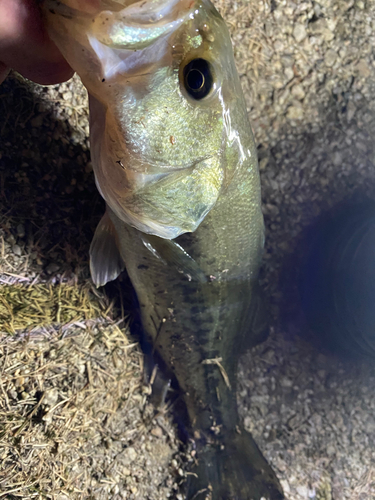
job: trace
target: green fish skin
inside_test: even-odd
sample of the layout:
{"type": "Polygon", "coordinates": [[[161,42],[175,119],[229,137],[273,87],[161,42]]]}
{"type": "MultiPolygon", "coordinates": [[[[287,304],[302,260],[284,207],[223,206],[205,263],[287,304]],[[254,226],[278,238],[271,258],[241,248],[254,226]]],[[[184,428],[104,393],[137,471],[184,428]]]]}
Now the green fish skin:
{"type": "Polygon", "coordinates": [[[264,231],[256,150],[236,69],[229,34],[223,20],[208,0],[142,0],[138,2],[123,0],[44,0],[42,5],[50,35],[89,91],[91,151],[97,186],[107,204],[107,211],[97,229],[90,251],[90,264],[93,281],[99,286],[116,277],[125,266],[137,294],[144,333],[167,372],[175,377],[187,409],[191,436],[196,444],[196,460],[186,485],[186,500],[280,500],[284,498],[279,482],[250,435],[239,422],[236,400],[236,374],[238,358],[245,348],[262,340],[265,330],[260,299],[257,290],[257,277],[263,251],[264,231]]]}
{"type": "Polygon", "coordinates": [[[184,260],[182,255],[181,266],[172,265],[160,250],[155,256],[145,244],[144,234],[120,221],[112,212],[110,216],[118,236],[120,252],[138,296],[143,327],[159,358],[163,360],[168,372],[176,377],[188,411],[192,432],[197,444],[197,464],[187,488],[187,499],[198,498],[256,500],[263,498],[274,500],[284,498],[278,481],[250,435],[242,427],[238,418],[236,400],[236,372],[238,358],[245,344],[257,343],[263,333],[256,321],[258,302],[254,294],[256,287],[256,272],[261,257],[262,221],[258,204],[252,204],[247,193],[258,177],[255,169],[250,173],[246,169],[238,172],[225,194],[195,232],[180,236],[176,241],[197,264],[207,277],[206,281],[181,272],[184,260]]]}

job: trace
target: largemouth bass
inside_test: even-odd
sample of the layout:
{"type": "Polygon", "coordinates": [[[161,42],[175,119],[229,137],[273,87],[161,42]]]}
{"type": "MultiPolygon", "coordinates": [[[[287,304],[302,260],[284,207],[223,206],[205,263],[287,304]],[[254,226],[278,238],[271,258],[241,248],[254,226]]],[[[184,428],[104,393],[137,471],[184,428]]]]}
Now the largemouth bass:
{"type": "Polygon", "coordinates": [[[107,204],[107,211],[97,229],[90,250],[92,280],[99,286],[117,277],[125,265],[138,298],[143,329],[164,369],[177,380],[189,417],[191,436],[197,447],[196,461],[186,487],[186,498],[190,500],[276,500],[284,498],[278,480],[251,437],[239,422],[236,403],[236,371],[238,358],[244,347],[258,342],[264,334],[260,302],[256,289],[264,239],[257,156],[227,29],[223,20],[208,0],[142,0],[138,2],[122,0],[44,0],[43,7],[51,36],[89,91],[91,150],[97,186],[107,204]]]}

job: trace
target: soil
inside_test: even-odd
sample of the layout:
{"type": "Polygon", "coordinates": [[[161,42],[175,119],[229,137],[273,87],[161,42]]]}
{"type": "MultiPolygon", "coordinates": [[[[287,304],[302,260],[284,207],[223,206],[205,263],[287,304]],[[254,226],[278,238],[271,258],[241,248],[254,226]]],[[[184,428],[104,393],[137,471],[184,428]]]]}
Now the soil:
{"type": "MultiPolygon", "coordinates": [[[[87,95],[78,78],[58,86],[40,87],[13,74],[0,86],[0,323],[0,498],[103,499],[183,499],[179,489],[184,480],[189,453],[178,438],[169,408],[155,409],[149,402],[150,387],[143,377],[143,357],[135,338],[129,337],[129,324],[133,319],[131,291],[125,275],[118,283],[98,292],[91,284],[88,265],[89,244],[105,207],[95,187],[89,153],[87,95]],[[38,312],[38,303],[49,310],[44,320],[38,312]]],[[[375,371],[372,359],[347,357],[327,350],[309,331],[300,309],[295,288],[295,272],[302,249],[302,233],[321,214],[350,198],[374,197],[375,69],[375,0],[236,1],[220,0],[215,2],[230,28],[237,64],[258,149],[262,186],[262,204],[266,225],[266,246],[261,282],[272,306],[271,332],[268,340],[240,358],[238,401],[242,419],[279,476],[288,500],[370,500],[375,498],[375,413],[374,393],[375,371]]]]}

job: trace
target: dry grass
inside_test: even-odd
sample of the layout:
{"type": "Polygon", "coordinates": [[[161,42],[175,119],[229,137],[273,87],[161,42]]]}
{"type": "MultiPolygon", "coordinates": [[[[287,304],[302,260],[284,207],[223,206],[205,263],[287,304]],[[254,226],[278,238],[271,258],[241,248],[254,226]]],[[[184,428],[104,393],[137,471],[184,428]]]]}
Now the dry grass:
{"type": "Polygon", "coordinates": [[[57,336],[41,342],[33,340],[32,336],[24,340],[4,336],[0,344],[0,498],[87,498],[90,492],[96,491],[95,498],[101,498],[100,491],[105,495],[121,479],[115,475],[117,463],[127,461],[121,454],[122,444],[142,433],[141,414],[134,407],[134,402],[139,408],[142,398],[141,381],[142,357],[135,343],[129,343],[127,336],[114,324],[105,328],[79,329],[68,337],[57,336]],[[120,449],[115,443],[121,443],[120,449]]]}
{"type": "Polygon", "coordinates": [[[355,485],[354,491],[353,500],[369,500],[375,498],[375,470],[372,466],[372,468],[367,469],[356,486],[355,485]]]}
{"type": "Polygon", "coordinates": [[[16,283],[11,285],[1,286],[0,291],[0,331],[9,333],[46,326],[54,324],[65,326],[81,320],[88,320],[102,316],[106,317],[110,312],[112,305],[106,305],[104,298],[97,294],[90,282],[82,287],[66,284],[35,284],[25,285],[16,283]]]}

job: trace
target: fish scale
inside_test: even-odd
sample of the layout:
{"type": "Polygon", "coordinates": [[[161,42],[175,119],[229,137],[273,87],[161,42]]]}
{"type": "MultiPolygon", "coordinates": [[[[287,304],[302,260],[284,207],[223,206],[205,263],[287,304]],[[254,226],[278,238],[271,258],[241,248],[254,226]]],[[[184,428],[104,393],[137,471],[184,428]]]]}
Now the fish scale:
{"type": "Polygon", "coordinates": [[[81,77],[89,92],[91,152],[97,187],[107,203],[107,210],[96,230],[90,252],[90,267],[93,280],[99,286],[116,277],[125,266],[137,295],[143,330],[166,374],[175,377],[188,414],[190,439],[194,440],[197,452],[185,487],[187,500],[280,500],[284,498],[279,482],[252,438],[239,421],[236,402],[236,375],[238,359],[245,348],[262,340],[267,331],[257,281],[264,243],[264,231],[256,150],[236,69],[229,34],[223,20],[208,0],[164,0],[160,2],[160,17],[154,13],[159,2],[114,2],[113,11],[110,3],[96,0],[95,7],[79,14],[69,8],[84,8],[81,0],[70,0],[61,10],[57,1],[45,0],[45,12],[50,34],[68,61],[81,77]],[[148,9],[154,12],[149,21],[144,14],[148,9]]]}

